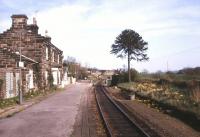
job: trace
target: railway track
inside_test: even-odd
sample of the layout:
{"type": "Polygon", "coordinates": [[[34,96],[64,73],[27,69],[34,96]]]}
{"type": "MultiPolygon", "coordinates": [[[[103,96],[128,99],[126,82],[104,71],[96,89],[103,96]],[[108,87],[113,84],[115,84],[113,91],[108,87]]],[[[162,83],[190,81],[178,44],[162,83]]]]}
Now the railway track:
{"type": "Polygon", "coordinates": [[[95,92],[96,98],[100,113],[103,119],[107,132],[108,136],[113,137],[151,137],[146,132],[130,119],[127,113],[120,107],[115,102],[106,92],[104,87],[100,85],[99,84],[96,88],[95,92]]]}

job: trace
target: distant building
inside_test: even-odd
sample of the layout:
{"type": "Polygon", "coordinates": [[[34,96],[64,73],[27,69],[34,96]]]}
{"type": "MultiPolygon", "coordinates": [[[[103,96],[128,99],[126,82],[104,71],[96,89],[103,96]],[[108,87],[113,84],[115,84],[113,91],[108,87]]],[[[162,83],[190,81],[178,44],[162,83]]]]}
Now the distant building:
{"type": "Polygon", "coordinates": [[[115,71],[113,70],[105,70],[107,71],[103,72],[102,76],[102,80],[104,80],[104,84],[108,86],[110,86],[111,85],[112,77],[115,73],[115,71]]]}
{"type": "Polygon", "coordinates": [[[0,84],[0,98],[7,98],[15,96],[18,94],[18,90],[19,72],[20,68],[19,67],[20,63],[25,66],[21,69],[22,71],[22,85],[23,92],[27,92],[31,90],[44,89],[49,88],[50,84],[48,79],[50,75],[53,76],[53,84],[58,86],[61,85],[61,81],[63,76],[62,61],[63,63],[63,52],[51,43],[51,38],[48,36],[41,36],[38,32],[39,27],[37,25],[35,17],[33,20],[33,24],[27,24],[28,17],[25,15],[12,15],[12,24],[11,28],[7,30],[0,34],[0,80],[2,81],[0,84]],[[21,54],[21,63],[20,60],[20,52],[21,54]]]}

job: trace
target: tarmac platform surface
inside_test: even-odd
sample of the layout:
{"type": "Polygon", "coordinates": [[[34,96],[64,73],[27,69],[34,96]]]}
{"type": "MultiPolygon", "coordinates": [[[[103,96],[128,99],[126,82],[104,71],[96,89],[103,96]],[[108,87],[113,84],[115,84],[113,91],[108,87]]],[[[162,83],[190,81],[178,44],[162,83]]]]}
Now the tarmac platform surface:
{"type": "Polygon", "coordinates": [[[88,83],[77,83],[64,90],[66,91],[56,93],[55,95],[51,96],[44,100],[30,107],[23,111],[18,113],[11,117],[5,118],[0,120],[0,137],[68,137],[72,134],[74,123],[75,125],[75,120],[78,113],[79,108],[81,101],[81,97],[85,96],[89,90],[88,89],[92,86],[88,83]]]}

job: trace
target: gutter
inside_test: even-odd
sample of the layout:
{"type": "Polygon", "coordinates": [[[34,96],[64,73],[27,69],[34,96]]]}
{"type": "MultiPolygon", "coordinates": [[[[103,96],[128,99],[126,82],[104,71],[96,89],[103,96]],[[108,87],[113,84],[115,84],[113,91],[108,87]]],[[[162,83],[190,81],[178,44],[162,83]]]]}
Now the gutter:
{"type": "MultiPolygon", "coordinates": [[[[40,63],[28,57],[21,54],[22,57],[30,61],[36,63],[40,63]]],[[[20,56],[20,53],[18,52],[16,52],[14,53],[20,56]]]]}

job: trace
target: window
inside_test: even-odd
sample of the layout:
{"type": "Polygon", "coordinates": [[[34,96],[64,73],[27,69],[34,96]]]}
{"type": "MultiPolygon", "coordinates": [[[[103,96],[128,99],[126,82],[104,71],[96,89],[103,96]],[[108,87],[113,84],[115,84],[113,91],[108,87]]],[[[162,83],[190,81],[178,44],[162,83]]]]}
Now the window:
{"type": "Polygon", "coordinates": [[[46,47],[46,60],[48,60],[48,47],[46,47]]]}
{"type": "Polygon", "coordinates": [[[14,84],[13,86],[14,78],[14,77],[12,72],[6,72],[6,98],[9,98],[14,96],[14,90],[13,92],[14,88],[14,84]]]}
{"type": "Polygon", "coordinates": [[[52,48],[52,62],[54,62],[54,52],[52,48]]]}
{"type": "Polygon", "coordinates": [[[59,65],[60,56],[58,54],[58,63],[59,65]]]}

